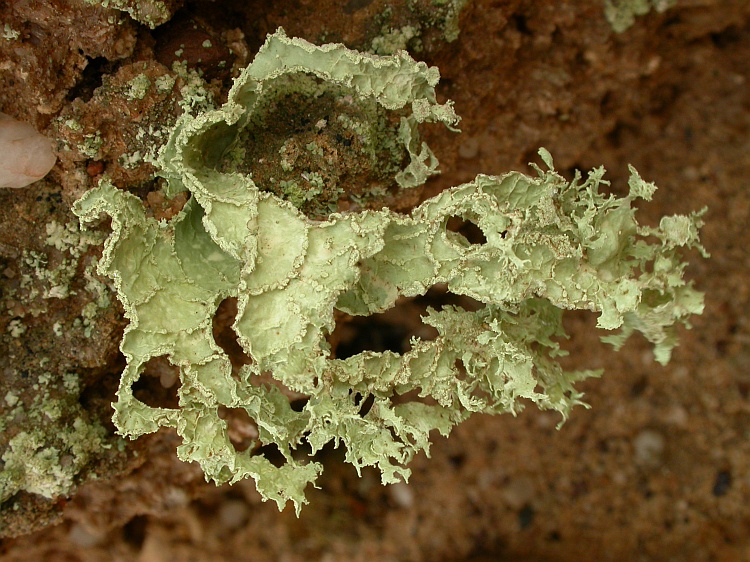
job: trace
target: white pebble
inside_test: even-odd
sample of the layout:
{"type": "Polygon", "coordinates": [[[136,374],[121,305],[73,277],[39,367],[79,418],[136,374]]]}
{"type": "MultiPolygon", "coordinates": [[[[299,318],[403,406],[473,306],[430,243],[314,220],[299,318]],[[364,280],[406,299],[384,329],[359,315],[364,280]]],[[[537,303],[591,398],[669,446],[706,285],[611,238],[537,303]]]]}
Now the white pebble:
{"type": "Polygon", "coordinates": [[[399,482],[389,486],[389,490],[392,500],[400,507],[404,509],[408,509],[412,507],[414,503],[414,494],[409,485],[403,482],[399,482]]]}
{"type": "Polygon", "coordinates": [[[56,157],[53,152],[50,140],[36,131],[31,125],[14,119],[6,114],[0,113],[0,187],[21,188],[41,179],[49,172],[56,162],[56,157]]]}
{"type": "Polygon", "coordinates": [[[223,528],[234,530],[243,526],[246,522],[249,516],[249,510],[248,506],[244,501],[238,500],[227,500],[221,504],[219,511],[219,519],[223,528]]]}
{"type": "Polygon", "coordinates": [[[636,463],[645,466],[650,466],[654,467],[661,464],[665,445],[665,438],[659,433],[652,430],[643,430],[634,438],[633,443],[636,463]]]}

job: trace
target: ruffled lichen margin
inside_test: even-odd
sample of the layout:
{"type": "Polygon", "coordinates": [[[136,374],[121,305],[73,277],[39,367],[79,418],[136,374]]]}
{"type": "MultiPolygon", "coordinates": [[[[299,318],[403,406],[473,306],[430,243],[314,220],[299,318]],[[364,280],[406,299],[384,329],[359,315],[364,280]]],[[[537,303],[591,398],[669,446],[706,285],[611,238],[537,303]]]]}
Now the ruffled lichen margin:
{"type": "Polygon", "coordinates": [[[339,45],[316,46],[279,32],[269,37],[254,61],[236,81],[223,108],[180,119],[157,162],[172,195],[188,190],[191,199],[170,221],[148,218],[139,199],[105,182],[80,198],[74,210],[86,224],[109,214],[112,227],[99,268],[113,279],[129,320],[120,348],[128,361],[118,391],[114,419],[119,432],[132,438],[173,426],[184,441],[177,451],[182,460],[199,462],[207,477],[220,484],[253,477],[262,496],[282,506],[291,499],[298,510],[305,501],[304,490],[323,469],[301,450],[314,454],[329,442],[346,445],[346,460],[356,467],[378,466],[385,484],[409,477],[408,463],[419,450],[429,453],[429,432],[436,429],[444,435],[472,413],[516,413],[526,400],[566,416],[581,397],[572,384],[598,371],[565,372],[557,362],[563,309],[583,309],[598,312],[598,327],[608,331],[605,339],[618,346],[635,330],[654,344],[657,361],[665,363],[676,342],[674,326],[703,309],[702,295],[684,281],[680,247],[698,247],[699,215],[665,217],[657,228],[638,226],[632,202],[650,198],[655,188],[631,169],[630,193],[622,198],[601,194],[602,168],[568,182],[554,171],[550,154],[539,151],[548,170],[537,169],[536,178],[513,172],[500,177],[479,175],[474,181],[442,192],[405,215],[384,210],[332,214],[325,220],[311,220],[290,203],[259,189],[248,175],[221,172],[220,162],[249,120],[266,82],[283,74],[304,72],[373,100],[390,110],[412,109],[400,122],[398,134],[410,156],[395,181],[405,188],[421,184],[438,164],[416,132],[420,122],[441,122],[451,128],[457,121],[451,105],[435,102],[438,70],[412,60],[405,52],[383,58],[356,52],[339,45]],[[451,306],[429,311],[422,320],[439,332],[435,340],[413,340],[409,352],[363,352],[346,359],[333,359],[326,337],[334,328],[334,309],[353,315],[368,315],[392,308],[398,298],[421,295],[438,282],[485,305],[475,313],[451,306]],[[165,356],[180,370],[179,408],[152,408],[133,397],[133,387],[150,358],[165,356]],[[258,427],[260,444],[275,444],[286,459],[280,468],[251,449],[238,453],[231,443],[219,406],[244,409],[258,427]],[[239,299],[234,331],[252,361],[233,377],[229,358],[213,339],[211,323],[220,302],[229,296],[239,299]],[[476,223],[487,241],[475,245],[445,227],[452,216],[476,223]],[[310,397],[298,412],[278,386],[258,383],[261,374],[269,374],[284,387],[310,397]],[[361,414],[362,396],[374,397],[370,410],[361,414]]]}

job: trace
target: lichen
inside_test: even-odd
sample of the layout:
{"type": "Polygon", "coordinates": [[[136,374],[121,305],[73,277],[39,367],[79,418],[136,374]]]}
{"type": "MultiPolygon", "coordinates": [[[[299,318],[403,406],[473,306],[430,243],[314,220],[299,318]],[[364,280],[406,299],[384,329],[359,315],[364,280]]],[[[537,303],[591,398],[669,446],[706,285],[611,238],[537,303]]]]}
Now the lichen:
{"type": "Polygon", "coordinates": [[[180,113],[191,106],[202,111],[210,97],[205,84],[196,74],[178,64],[176,73],[156,61],[139,61],[120,66],[116,73],[103,76],[102,85],[95,89],[90,99],[79,97],[66,107],[52,123],[65,177],[75,177],[85,172],[84,182],[105,172],[121,186],[143,185],[153,179],[154,169],[151,164],[180,113]]]}
{"type": "Polygon", "coordinates": [[[439,77],[437,72],[413,61],[405,54],[390,58],[379,58],[353,52],[321,48],[313,51],[308,44],[275,34],[262,49],[258,59],[237,80],[230,96],[230,103],[220,111],[206,114],[200,119],[213,119],[223,156],[211,164],[219,173],[248,175],[259,188],[292,201],[311,218],[324,218],[334,210],[346,208],[356,197],[360,204],[369,199],[368,194],[416,187],[437,172],[437,161],[427,145],[421,142],[418,131],[419,123],[438,121],[452,127],[458,120],[451,106],[436,104],[434,87],[439,77]],[[368,72],[382,72],[391,85],[387,88],[370,82],[368,72]],[[280,63],[269,65],[267,51],[278,50],[280,63]],[[314,192],[314,197],[304,195],[308,191],[314,192]],[[248,105],[247,112],[240,103],[248,105]]]}
{"type": "MultiPolygon", "coordinates": [[[[27,317],[39,318],[49,313],[50,300],[64,300],[75,296],[84,291],[89,302],[82,310],[82,316],[77,319],[87,330],[92,328],[94,321],[102,312],[110,307],[110,290],[95,273],[96,261],[85,259],[85,255],[91,246],[101,245],[104,236],[94,231],[81,230],[76,222],[72,221],[63,225],[54,220],[45,225],[47,236],[44,244],[50,251],[25,250],[21,253],[19,263],[21,267],[17,285],[6,290],[5,296],[24,302],[24,307],[11,313],[17,316],[8,323],[7,330],[13,338],[24,334],[27,329],[25,322],[27,317]],[[74,288],[76,280],[85,282],[82,287],[74,288]]],[[[65,326],[56,323],[50,326],[56,336],[62,336],[65,326]]]]}
{"type": "Polygon", "coordinates": [[[427,35],[439,35],[441,42],[454,42],[458,37],[460,32],[459,25],[459,18],[462,11],[468,4],[468,0],[407,0],[406,5],[407,11],[395,10],[390,5],[375,19],[380,28],[380,34],[372,38],[370,52],[380,55],[391,55],[400,50],[408,50],[412,52],[421,52],[424,48],[427,35]]]}
{"type": "Polygon", "coordinates": [[[20,36],[20,32],[12,28],[9,24],[5,23],[3,26],[2,32],[0,33],[0,37],[6,40],[10,41],[18,39],[20,36]]]}
{"type": "MultiPolygon", "coordinates": [[[[373,39],[371,48],[374,53],[380,55],[389,55],[401,50],[406,50],[409,42],[419,35],[419,30],[410,24],[397,29],[385,29],[381,35],[373,39]]],[[[419,51],[420,49],[414,49],[419,51]]]]}
{"type": "Polygon", "coordinates": [[[135,20],[148,26],[152,29],[168,21],[172,15],[175,2],[170,0],[169,1],[159,0],[85,0],[90,4],[98,4],[105,8],[111,8],[126,12],[135,20]]]}
{"type": "Polygon", "coordinates": [[[78,376],[68,372],[62,381],[56,381],[49,375],[40,375],[34,389],[36,394],[30,404],[23,404],[16,395],[9,391],[4,398],[9,411],[0,418],[0,425],[7,430],[24,427],[9,439],[8,446],[2,455],[3,466],[0,472],[0,503],[4,502],[20,491],[37,494],[50,499],[70,493],[76,483],[76,479],[93,456],[99,455],[102,448],[108,448],[106,429],[98,423],[86,421],[86,416],[78,402],[79,390],[78,376]]]}
{"type": "Polygon", "coordinates": [[[129,89],[126,95],[131,100],[144,98],[151,86],[151,80],[144,74],[139,74],[129,82],[129,89]]]}
{"type": "Polygon", "coordinates": [[[620,33],[624,32],[634,24],[636,16],[641,16],[646,14],[653,9],[660,13],[665,11],[676,4],[676,0],[605,0],[605,16],[615,32],[620,33]]]}
{"type": "Polygon", "coordinates": [[[313,112],[312,101],[322,101],[332,109],[341,98],[367,109],[356,119],[369,135],[364,116],[384,123],[384,112],[396,112],[397,134],[386,137],[405,152],[398,169],[391,168],[389,151],[375,151],[400,189],[409,190],[437,171],[436,158],[418,136],[418,124],[431,121],[453,126],[457,120],[450,104],[436,104],[434,87],[439,73],[403,53],[382,58],[351,51],[340,45],[315,46],[279,32],[269,37],[252,64],[240,75],[221,109],[180,118],[156,164],[167,180],[165,195],[191,194],[181,211],[165,221],[149,216],[140,199],[104,181],[78,201],[73,209],[85,224],[109,214],[112,228],[98,267],[113,280],[130,323],[120,345],[127,362],[117,394],[114,421],[120,433],[133,438],[170,426],[182,437],[178,457],[200,463],[208,479],[221,483],[253,477],[262,496],[282,506],[290,499],[299,511],[307,484],[315,480],[323,467],[303,453],[305,442],[313,455],[328,443],[346,446],[346,460],[356,467],[378,466],[385,484],[409,478],[408,462],[420,451],[429,452],[431,430],[445,434],[473,413],[517,413],[527,402],[562,413],[563,420],[582,399],[573,383],[599,372],[563,370],[559,364],[562,310],[583,309],[598,313],[598,325],[616,347],[635,330],[654,345],[657,361],[666,362],[676,342],[675,326],[702,310],[702,296],[683,279],[682,247],[702,249],[698,241],[699,214],[664,219],[658,227],[638,226],[633,202],[650,199],[655,188],[631,169],[629,194],[619,198],[601,193],[604,169],[567,181],[555,172],[550,154],[540,150],[545,166],[534,178],[517,172],[477,178],[425,201],[407,215],[384,209],[317,214],[314,218],[301,211],[312,187],[327,206],[331,179],[308,163],[296,176],[259,185],[251,131],[266,122],[275,101],[304,90],[309,102],[297,113],[276,115],[294,126],[266,152],[297,174],[299,154],[316,154],[320,140],[308,151],[312,131],[324,131],[336,119],[313,112]],[[339,359],[326,338],[334,329],[336,312],[365,317],[394,307],[399,298],[422,296],[436,283],[479,302],[476,312],[452,306],[428,310],[422,321],[438,333],[433,340],[413,339],[406,353],[366,351],[339,359]],[[148,406],[132,393],[148,362],[160,358],[179,368],[178,408],[148,406]],[[249,362],[234,373],[229,357],[213,338],[213,319],[221,302],[230,297],[239,301],[233,328],[249,362]],[[259,430],[255,445],[239,452],[232,444],[221,408],[245,410],[259,430]],[[479,244],[446,227],[456,217],[475,225],[483,235],[479,244]],[[280,467],[255,452],[259,444],[276,446],[286,461],[280,467]],[[290,405],[288,393],[309,397],[301,408],[290,405]]]}

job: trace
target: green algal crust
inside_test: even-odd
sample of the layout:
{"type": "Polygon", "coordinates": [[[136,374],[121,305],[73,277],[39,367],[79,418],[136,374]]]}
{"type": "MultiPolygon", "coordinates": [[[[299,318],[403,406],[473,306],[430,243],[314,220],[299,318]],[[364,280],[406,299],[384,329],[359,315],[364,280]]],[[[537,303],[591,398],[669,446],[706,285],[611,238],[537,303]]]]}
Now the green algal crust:
{"type": "Polygon", "coordinates": [[[550,154],[540,151],[547,168],[534,177],[515,172],[499,177],[481,175],[471,182],[445,191],[403,216],[387,209],[333,214],[313,221],[290,202],[259,188],[247,174],[221,171],[223,160],[247,123],[252,123],[254,107],[268,82],[288,73],[302,73],[374,100],[388,110],[412,110],[400,117],[400,133],[410,156],[395,181],[416,186],[435,170],[435,156],[413,136],[420,121],[456,122],[452,107],[435,103],[437,70],[411,60],[404,52],[392,57],[367,56],[334,44],[319,47],[275,33],[239,78],[222,109],[180,119],[158,162],[171,194],[188,190],[191,196],[182,211],[167,222],[148,218],[139,199],[105,182],[78,200],[74,210],[85,223],[109,214],[113,231],[105,245],[99,270],[113,279],[130,322],[120,346],[127,360],[118,392],[114,420],[120,433],[134,438],[170,426],[184,439],[177,453],[182,460],[199,462],[208,478],[220,484],[253,477],[262,496],[282,506],[290,499],[298,510],[305,501],[304,488],[322,472],[321,464],[304,458],[302,442],[315,453],[329,442],[346,446],[346,460],[356,467],[377,466],[385,484],[409,478],[408,462],[420,451],[429,452],[429,432],[436,429],[444,435],[472,413],[516,413],[528,401],[566,416],[581,397],[572,384],[598,372],[565,372],[558,363],[562,310],[585,309],[599,313],[598,324],[616,345],[635,330],[655,345],[657,360],[666,362],[675,343],[674,325],[703,310],[702,297],[683,280],[680,247],[698,247],[699,216],[664,218],[659,227],[639,227],[631,204],[638,198],[649,200],[655,188],[631,169],[630,194],[622,198],[601,194],[602,168],[568,182],[554,171],[550,154]],[[325,336],[334,329],[334,310],[362,317],[393,308],[398,298],[422,295],[438,282],[485,305],[474,313],[453,306],[429,311],[422,321],[438,330],[433,341],[414,339],[407,353],[363,352],[343,360],[334,358],[325,336]],[[150,408],[135,398],[132,391],[148,360],[163,356],[180,369],[179,408],[150,408]],[[219,407],[244,409],[256,424],[262,445],[275,444],[287,461],[279,468],[251,448],[239,453],[232,445],[219,407]],[[233,375],[229,358],[214,340],[211,323],[221,300],[236,296],[239,308],[233,328],[252,362],[233,375]],[[487,240],[476,245],[446,227],[453,216],[475,223],[487,240]],[[310,397],[301,411],[294,411],[281,387],[310,397]],[[362,414],[360,400],[372,395],[372,408],[362,414]],[[269,373],[279,386],[260,384],[269,373]]]}
{"type": "Polygon", "coordinates": [[[636,16],[644,15],[653,9],[660,13],[665,11],[676,4],[676,0],[605,0],[605,16],[615,32],[622,33],[634,24],[636,16]]]}

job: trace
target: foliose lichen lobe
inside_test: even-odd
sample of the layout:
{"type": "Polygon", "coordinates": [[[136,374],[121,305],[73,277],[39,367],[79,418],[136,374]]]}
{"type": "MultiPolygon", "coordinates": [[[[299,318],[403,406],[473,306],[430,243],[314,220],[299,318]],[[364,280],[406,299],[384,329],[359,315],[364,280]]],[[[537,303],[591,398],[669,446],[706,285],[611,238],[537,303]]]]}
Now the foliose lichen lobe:
{"type": "MultiPolygon", "coordinates": [[[[308,103],[327,97],[331,113],[289,129],[290,135],[310,136],[321,120],[335,120],[336,101],[347,97],[396,133],[384,135],[391,148],[380,152],[361,141],[364,156],[402,154],[392,178],[399,189],[411,189],[437,171],[437,160],[417,134],[420,123],[437,122],[453,128],[458,120],[450,104],[437,104],[434,88],[440,74],[402,52],[388,58],[358,53],[339,45],[316,46],[278,32],[270,37],[230,91],[228,102],[216,111],[180,118],[158,161],[168,196],[190,192],[185,207],[168,221],[148,217],[139,199],[105,182],[79,199],[74,209],[83,222],[94,222],[103,211],[112,218],[112,233],[106,243],[99,269],[113,279],[130,322],[120,347],[128,361],[119,388],[114,420],[121,434],[133,437],[173,426],[184,440],[177,453],[183,460],[199,462],[208,478],[220,483],[253,477],[262,496],[282,506],[291,499],[298,510],[305,501],[304,488],[323,470],[318,462],[300,460],[299,445],[306,440],[314,454],[329,442],[346,445],[346,460],[356,467],[378,466],[385,484],[409,477],[408,463],[419,450],[429,453],[429,432],[435,428],[443,434],[475,412],[492,413],[517,412],[526,400],[567,415],[582,397],[572,384],[598,372],[565,372],[555,358],[563,353],[555,341],[562,335],[561,316],[564,309],[585,309],[599,313],[598,325],[616,346],[636,330],[654,344],[657,360],[666,362],[676,342],[674,326],[703,309],[702,296],[684,280],[680,248],[699,248],[700,214],[665,218],[658,228],[638,226],[632,202],[650,198],[655,188],[631,170],[629,195],[619,198],[601,193],[603,168],[569,182],[555,172],[550,154],[540,151],[545,167],[533,178],[515,171],[499,177],[482,175],[422,203],[406,216],[386,209],[304,214],[299,199],[283,199],[270,174],[261,175],[264,185],[255,184],[254,162],[242,162],[260,120],[254,111],[278,105],[278,84],[291,84],[296,96],[304,85],[308,103]],[[333,331],[335,310],[361,317],[390,309],[400,297],[420,296],[437,283],[484,304],[475,313],[451,306],[429,311],[422,321],[438,331],[435,340],[414,340],[406,353],[365,351],[344,359],[334,357],[326,336],[333,331]],[[180,369],[179,408],[150,407],[135,398],[132,390],[148,360],[163,356],[180,369]],[[240,452],[232,446],[220,408],[243,409],[257,425],[259,443],[276,445],[286,459],[280,468],[250,448],[240,452]],[[229,296],[239,300],[233,329],[250,362],[233,375],[229,358],[213,338],[212,319],[220,303],[229,296]],[[453,216],[476,224],[484,241],[477,245],[445,227],[453,216]],[[280,387],[257,383],[268,372],[284,388],[310,397],[301,409],[292,407],[280,387]],[[364,413],[360,400],[371,396],[372,406],[364,413]]],[[[286,152],[273,146],[281,167],[286,152]]],[[[325,161],[330,142],[318,154],[325,161]]]]}

